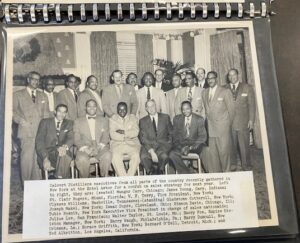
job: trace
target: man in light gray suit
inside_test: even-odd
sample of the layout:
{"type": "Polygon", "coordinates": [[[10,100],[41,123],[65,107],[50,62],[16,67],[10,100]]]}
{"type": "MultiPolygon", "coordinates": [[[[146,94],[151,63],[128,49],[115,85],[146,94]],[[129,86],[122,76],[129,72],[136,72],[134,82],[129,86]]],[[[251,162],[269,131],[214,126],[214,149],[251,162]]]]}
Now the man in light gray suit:
{"type": "Polygon", "coordinates": [[[177,73],[175,73],[172,78],[172,84],[174,88],[166,92],[167,108],[169,116],[170,116],[171,122],[173,122],[173,118],[175,117],[175,107],[174,105],[176,97],[177,97],[178,91],[181,87],[181,75],[177,73]]]}
{"type": "Polygon", "coordinates": [[[27,79],[27,86],[26,88],[16,92],[13,95],[13,121],[18,124],[18,137],[21,143],[21,152],[20,156],[21,172],[22,182],[24,183],[25,180],[34,180],[41,179],[41,172],[37,163],[36,157],[35,146],[35,139],[39,124],[41,120],[50,116],[48,100],[47,96],[42,92],[37,89],[39,85],[40,79],[40,74],[36,72],[29,72],[27,79]]]}
{"type": "Polygon", "coordinates": [[[208,172],[229,172],[232,159],[232,143],[231,128],[234,115],[234,106],[232,96],[229,90],[223,87],[217,86],[217,73],[213,71],[208,73],[207,77],[210,88],[203,90],[203,100],[205,109],[209,136],[208,141],[208,146],[207,151],[209,154],[207,161],[203,161],[208,172]]]}
{"type": "Polygon", "coordinates": [[[58,93],[57,100],[57,104],[63,104],[67,106],[68,108],[67,119],[74,120],[78,117],[77,110],[77,103],[79,94],[78,93],[77,88],[78,78],[72,74],[71,74],[67,76],[65,83],[66,88],[62,90],[58,93]]]}
{"type": "Polygon", "coordinates": [[[142,82],[143,88],[142,88],[137,91],[138,103],[138,108],[137,117],[140,119],[148,115],[148,112],[146,111],[145,104],[148,100],[152,99],[155,100],[156,106],[156,108],[159,113],[163,113],[167,114],[167,111],[166,98],[164,94],[163,90],[153,87],[154,79],[153,73],[147,72],[143,75],[142,82]]]}
{"type": "Polygon", "coordinates": [[[103,109],[105,113],[109,118],[113,116],[113,115],[117,115],[117,107],[118,103],[123,102],[127,103],[128,111],[131,115],[132,114],[136,115],[138,107],[138,103],[135,89],[131,85],[127,84],[124,83],[122,79],[122,72],[119,70],[114,70],[111,76],[111,84],[107,86],[103,89],[103,93],[102,98],[103,109]]]}
{"type": "Polygon", "coordinates": [[[198,115],[202,116],[203,118],[205,117],[205,113],[203,105],[202,97],[202,93],[203,89],[195,85],[196,79],[195,74],[191,71],[186,73],[186,77],[185,80],[187,87],[185,87],[179,90],[175,100],[175,115],[177,115],[181,114],[181,105],[183,101],[187,101],[191,102],[193,108],[193,112],[198,115]]]}
{"type": "Polygon", "coordinates": [[[88,77],[86,83],[86,88],[80,94],[78,98],[77,107],[78,113],[78,117],[82,117],[86,115],[86,102],[91,99],[94,99],[97,103],[97,115],[104,116],[103,108],[102,105],[102,101],[100,95],[100,94],[97,89],[98,85],[98,81],[96,77],[92,75],[88,77]]]}
{"type": "Polygon", "coordinates": [[[252,165],[250,159],[250,150],[249,146],[250,136],[250,131],[253,130],[255,118],[256,109],[254,92],[252,86],[245,83],[239,82],[237,69],[231,69],[228,73],[228,79],[230,83],[225,86],[231,91],[234,102],[235,113],[232,126],[233,144],[233,159],[231,165],[231,170],[234,171],[237,169],[237,160],[238,155],[240,156],[242,168],[244,170],[252,170],[252,165]]]}
{"type": "Polygon", "coordinates": [[[86,103],[86,116],[82,117],[76,119],[74,123],[74,143],[77,147],[76,158],[75,162],[81,178],[85,178],[89,177],[90,173],[90,164],[92,163],[99,162],[100,168],[100,175],[104,177],[108,176],[108,172],[111,165],[111,155],[109,147],[109,126],[108,119],[101,116],[96,116],[97,110],[97,104],[95,100],[88,100],[86,103]]]}

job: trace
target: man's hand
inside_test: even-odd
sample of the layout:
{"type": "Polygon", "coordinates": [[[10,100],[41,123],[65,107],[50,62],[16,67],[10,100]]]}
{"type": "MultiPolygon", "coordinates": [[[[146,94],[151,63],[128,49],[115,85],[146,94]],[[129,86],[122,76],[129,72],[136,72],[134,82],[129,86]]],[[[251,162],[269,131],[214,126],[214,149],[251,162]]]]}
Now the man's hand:
{"type": "Polygon", "coordinates": [[[51,163],[47,157],[46,157],[43,162],[43,166],[44,170],[49,171],[54,170],[54,167],[51,166],[51,163]]]}
{"type": "Polygon", "coordinates": [[[125,131],[123,130],[119,129],[117,130],[116,131],[116,132],[121,134],[125,134],[125,131]]]}
{"type": "Polygon", "coordinates": [[[182,148],[181,153],[185,156],[187,156],[190,150],[189,146],[186,146],[182,148]]]}
{"type": "Polygon", "coordinates": [[[249,131],[253,130],[254,126],[253,121],[250,120],[248,123],[248,127],[249,131]]]}
{"type": "Polygon", "coordinates": [[[150,153],[152,161],[158,163],[159,162],[158,157],[154,150],[155,149],[150,149],[148,152],[150,153]]]}

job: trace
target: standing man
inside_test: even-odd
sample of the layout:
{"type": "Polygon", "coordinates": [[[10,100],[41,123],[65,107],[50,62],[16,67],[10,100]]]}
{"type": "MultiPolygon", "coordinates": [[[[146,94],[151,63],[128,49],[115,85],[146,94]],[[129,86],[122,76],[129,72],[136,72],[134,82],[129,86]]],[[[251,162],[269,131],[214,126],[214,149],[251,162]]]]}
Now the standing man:
{"type": "Polygon", "coordinates": [[[97,116],[97,102],[94,100],[88,100],[86,103],[86,116],[82,117],[76,119],[74,123],[74,143],[77,147],[76,159],[75,162],[81,178],[88,178],[90,174],[90,163],[99,163],[100,167],[100,175],[103,177],[107,177],[111,163],[111,154],[109,148],[109,126],[107,118],[101,116],[97,116]]]}
{"type": "Polygon", "coordinates": [[[24,183],[25,180],[36,180],[41,179],[41,172],[38,165],[36,160],[35,143],[35,139],[39,124],[41,119],[48,118],[50,115],[48,99],[44,93],[37,90],[40,80],[40,74],[36,72],[30,72],[26,80],[27,86],[26,88],[19,91],[16,91],[13,95],[13,118],[14,122],[18,124],[18,137],[21,143],[21,152],[20,156],[21,172],[22,182],[24,183]]]}
{"type": "Polygon", "coordinates": [[[187,71],[185,81],[186,79],[186,87],[183,88],[178,90],[178,93],[175,100],[175,115],[177,115],[181,114],[181,105],[183,101],[188,101],[191,103],[195,113],[205,118],[205,114],[202,97],[202,93],[203,89],[195,85],[196,79],[195,74],[192,72],[188,72],[187,71]]]}
{"type": "Polygon", "coordinates": [[[98,85],[98,81],[96,77],[93,75],[92,75],[88,77],[86,83],[86,87],[84,91],[79,94],[77,105],[78,117],[82,117],[86,115],[86,102],[91,99],[94,99],[97,103],[97,115],[104,116],[101,97],[100,98],[100,93],[97,89],[98,85]]]}
{"type": "Polygon", "coordinates": [[[249,146],[250,136],[250,132],[254,127],[255,116],[256,110],[255,98],[253,88],[249,85],[245,83],[239,82],[237,69],[231,69],[228,73],[228,79],[230,83],[225,86],[230,89],[234,102],[234,106],[235,112],[232,125],[233,145],[233,159],[231,165],[231,170],[234,171],[237,169],[237,158],[239,154],[241,160],[242,170],[252,170],[252,164],[250,160],[250,150],[249,146]]]}
{"type": "Polygon", "coordinates": [[[177,97],[178,91],[181,87],[181,75],[176,73],[175,73],[172,78],[172,84],[174,88],[166,92],[167,108],[169,116],[170,116],[171,122],[173,122],[173,118],[175,117],[175,107],[174,105],[176,97],[177,97]]]}
{"type": "MultiPolygon", "coordinates": [[[[184,101],[181,106],[182,114],[175,116],[174,120],[174,124],[173,144],[173,148],[169,155],[170,159],[175,167],[178,174],[188,174],[194,172],[186,166],[182,159],[182,155],[186,156],[190,153],[195,153],[199,155],[202,150],[202,146],[206,143],[207,135],[204,123],[204,119],[196,114],[192,112],[192,104],[188,101],[184,101]]],[[[201,170],[201,168],[198,169],[201,170]]]]}
{"type": "Polygon", "coordinates": [[[110,146],[112,154],[112,163],[116,172],[117,176],[134,176],[139,166],[140,160],[140,143],[138,137],[139,132],[139,128],[138,121],[135,115],[131,114],[127,114],[127,104],[124,102],[120,102],[117,107],[118,115],[111,118],[109,120],[110,138],[111,136],[110,146]],[[130,158],[128,171],[126,171],[124,167],[123,158],[126,153],[130,158]]]}
{"type": "Polygon", "coordinates": [[[77,110],[77,104],[79,93],[78,95],[77,86],[78,78],[72,74],[69,75],[68,75],[65,81],[65,84],[66,88],[62,90],[58,93],[57,99],[57,103],[66,105],[68,108],[67,119],[74,120],[78,117],[77,110]]]}
{"type": "Polygon", "coordinates": [[[123,80],[122,79],[122,72],[119,70],[114,70],[111,76],[111,79],[113,83],[107,86],[103,89],[103,93],[102,100],[104,112],[109,116],[107,117],[111,117],[116,114],[117,114],[117,104],[121,102],[125,102],[127,105],[128,109],[128,113],[136,115],[138,107],[138,103],[135,89],[130,85],[128,84],[124,84],[123,80]]]}
{"type": "Polygon", "coordinates": [[[162,89],[164,93],[165,92],[166,92],[172,89],[173,87],[170,81],[171,80],[166,80],[165,77],[165,72],[161,69],[156,69],[155,74],[155,81],[154,86],[159,89],[162,89]]]}
{"type": "Polygon", "coordinates": [[[140,120],[139,126],[140,130],[139,137],[142,145],[141,152],[141,162],[145,169],[147,174],[164,174],[164,169],[165,165],[169,162],[169,157],[168,155],[172,147],[172,125],[169,117],[167,114],[159,113],[157,112],[155,100],[150,99],[145,104],[148,115],[140,120]],[[158,166],[155,170],[155,163],[158,166]]]}
{"type": "Polygon", "coordinates": [[[208,128],[208,133],[209,137],[208,142],[208,149],[209,153],[210,161],[204,161],[206,165],[208,172],[229,172],[232,159],[232,138],[231,131],[232,123],[234,115],[234,106],[232,97],[231,93],[228,89],[221,87],[217,84],[217,73],[213,71],[208,73],[207,77],[210,88],[203,90],[203,98],[208,128]]]}
{"type": "Polygon", "coordinates": [[[57,106],[57,95],[58,95],[55,91],[54,93],[55,84],[53,79],[49,77],[50,78],[46,78],[44,82],[44,93],[46,94],[48,98],[49,108],[50,112],[54,115],[56,104],[57,106]]]}
{"type": "Polygon", "coordinates": [[[142,86],[139,85],[137,79],[137,75],[134,73],[132,72],[128,74],[126,80],[126,84],[128,84],[134,87],[135,91],[138,91],[142,86]]]}
{"type": "Polygon", "coordinates": [[[206,79],[205,74],[206,73],[204,68],[198,68],[196,71],[197,80],[198,84],[198,87],[205,89],[209,87],[209,86],[206,79]]]}
{"type": "Polygon", "coordinates": [[[37,154],[38,162],[41,168],[44,170],[50,171],[55,169],[55,178],[70,178],[70,166],[72,158],[72,147],[74,142],[73,129],[73,121],[65,119],[68,111],[67,105],[59,104],[56,108],[54,112],[55,118],[48,118],[41,120],[37,133],[35,141],[35,145],[37,154]]]}
{"type": "Polygon", "coordinates": [[[154,77],[152,73],[148,72],[147,72],[143,75],[142,82],[143,88],[139,89],[137,93],[138,103],[138,108],[137,115],[139,119],[140,119],[148,115],[148,113],[146,110],[145,105],[146,101],[151,99],[155,100],[156,106],[157,111],[163,113],[167,114],[167,109],[166,98],[164,92],[160,89],[153,87],[154,77]]]}

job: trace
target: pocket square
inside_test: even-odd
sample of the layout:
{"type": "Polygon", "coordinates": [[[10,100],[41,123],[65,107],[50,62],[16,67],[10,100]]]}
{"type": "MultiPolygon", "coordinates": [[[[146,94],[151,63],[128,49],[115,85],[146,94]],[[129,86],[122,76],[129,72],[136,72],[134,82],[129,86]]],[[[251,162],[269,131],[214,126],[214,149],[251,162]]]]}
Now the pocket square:
{"type": "Polygon", "coordinates": [[[200,100],[202,98],[198,97],[197,100],[200,100]]]}
{"type": "Polygon", "coordinates": [[[244,97],[247,96],[249,95],[246,93],[242,93],[241,97],[242,96],[244,97]]]}
{"type": "Polygon", "coordinates": [[[221,98],[217,98],[218,101],[223,101],[225,99],[221,98]]]}
{"type": "Polygon", "coordinates": [[[101,131],[102,132],[106,131],[102,128],[101,131]]]}
{"type": "Polygon", "coordinates": [[[68,132],[70,130],[64,130],[64,132],[68,132]]]}
{"type": "Polygon", "coordinates": [[[42,100],[41,103],[45,103],[45,100],[42,100]]]}

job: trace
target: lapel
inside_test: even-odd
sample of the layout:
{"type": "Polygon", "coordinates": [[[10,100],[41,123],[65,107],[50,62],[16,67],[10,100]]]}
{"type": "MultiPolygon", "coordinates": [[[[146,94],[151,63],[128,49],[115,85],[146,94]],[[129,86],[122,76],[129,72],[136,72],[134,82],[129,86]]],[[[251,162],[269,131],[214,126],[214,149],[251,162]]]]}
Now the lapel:
{"type": "MultiPolygon", "coordinates": [[[[59,136],[58,140],[61,141],[63,136],[65,133],[65,131],[64,133],[67,123],[65,119],[64,119],[61,125],[59,136]]],[[[54,126],[55,124],[55,119],[54,121],[54,126]]]]}
{"type": "Polygon", "coordinates": [[[49,131],[50,129],[49,134],[51,134],[55,135],[55,138],[57,138],[56,133],[56,125],[55,118],[53,118],[50,120],[49,127],[49,131]]]}
{"type": "Polygon", "coordinates": [[[72,103],[76,104],[75,98],[71,92],[67,87],[66,89],[67,95],[70,97],[68,98],[72,103]]]}
{"type": "MultiPolygon", "coordinates": [[[[152,121],[150,115],[148,115],[147,118],[148,123],[148,127],[150,127],[152,134],[156,134],[155,133],[152,121]]],[[[158,124],[156,124],[157,128],[158,131],[158,124]]]]}
{"type": "Polygon", "coordinates": [[[32,100],[32,98],[28,91],[27,92],[27,88],[25,88],[21,97],[22,97],[23,100],[24,98],[24,103],[28,104],[30,106],[35,105],[32,100]]]}
{"type": "Polygon", "coordinates": [[[183,137],[186,137],[186,130],[185,123],[185,119],[184,115],[181,114],[180,116],[179,125],[180,129],[179,127],[179,131],[183,131],[182,132],[183,137]]]}
{"type": "Polygon", "coordinates": [[[193,132],[196,127],[196,121],[195,114],[192,114],[192,117],[190,125],[190,138],[192,133],[193,134],[195,133],[193,132]]]}
{"type": "Polygon", "coordinates": [[[241,96],[241,95],[243,92],[243,85],[244,84],[240,83],[239,84],[236,91],[236,100],[238,100],[241,96]]]}
{"type": "Polygon", "coordinates": [[[87,119],[88,121],[87,117],[84,117],[82,120],[82,125],[81,127],[86,129],[82,129],[86,136],[87,137],[91,140],[92,140],[92,138],[88,122],[87,119]]]}
{"type": "Polygon", "coordinates": [[[101,128],[102,130],[101,126],[102,128],[101,124],[101,120],[100,117],[97,116],[95,120],[95,138],[98,143],[100,140],[101,135],[102,133],[101,128]]]}

